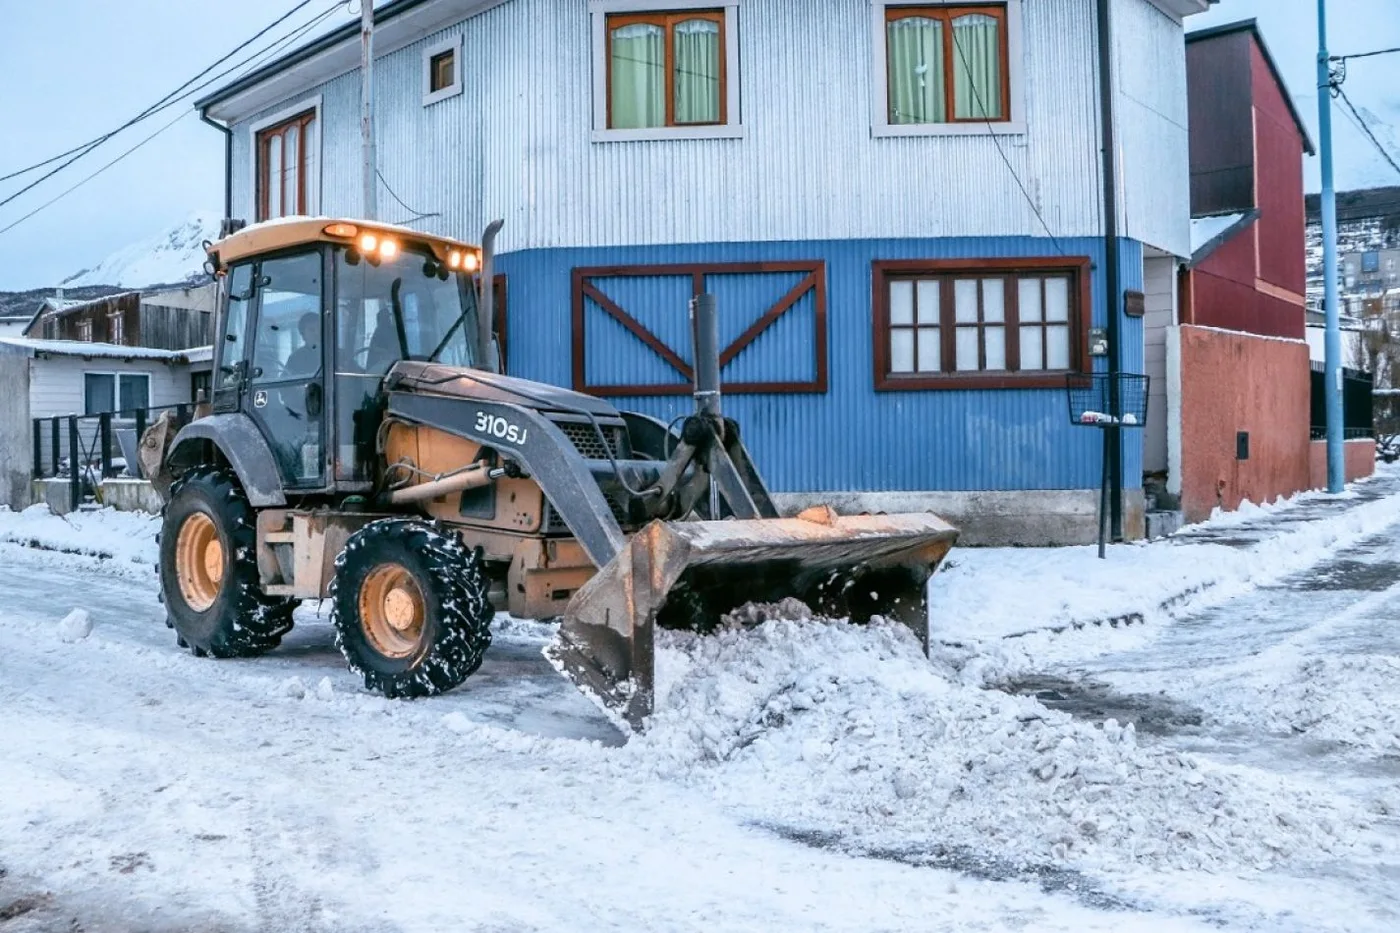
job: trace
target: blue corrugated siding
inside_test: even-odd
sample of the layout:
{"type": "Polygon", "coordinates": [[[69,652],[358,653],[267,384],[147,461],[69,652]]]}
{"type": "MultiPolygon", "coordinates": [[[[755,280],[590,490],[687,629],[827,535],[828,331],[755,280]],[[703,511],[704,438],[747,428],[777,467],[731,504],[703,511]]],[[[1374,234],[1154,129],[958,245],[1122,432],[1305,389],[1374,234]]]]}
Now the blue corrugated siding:
{"type": "MultiPolygon", "coordinates": [[[[571,383],[571,271],[576,267],[646,264],[820,260],[827,264],[829,392],[822,394],[728,395],[725,412],[738,419],[769,484],[777,491],[1088,489],[1098,486],[1101,468],[1099,431],[1070,426],[1063,390],[981,390],[881,392],[874,391],[871,310],[871,263],[878,259],[976,258],[1056,255],[1054,244],[1040,237],[781,242],[521,251],[500,256],[499,268],[509,276],[510,369],[513,374],[565,386],[571,383]]],[[[688,360],[687,279],[605,280],[603,290],[688,360]]],[[[763,334],[725,373],[726,380],[760,378],[770,381],[811,378],[811,317],[795,307],[790,320],[763,334]]],[[[595,310],[588,315],[589,358],[608,361],[606,371],[590,369],[590,380],[637,383],[679,381],[670,368],[619,325],[593,326],[607,319],[595,310]]],[[[749,310],[747,319],[725,315],[726,343],[787,290],[776,275],[711,288],[749,310]]],[[[1101,280],[1102,240],[1076,238],[1059,240],[1065,254],[1092,257],[1093,325],[1105,326],[1101,280]]],[[[669,419],[693,407],[687,397],[617,399],[618,406],[669,419]]],[[[1123,370],[1143,371],[1141,320],[1123,318],[1123,370]]],[[[1141,288],[1142,248],[1137,242],[1120,241],[1124,289],[1141,288]]],[[[1141,485],[1141,432],[1125,432],[1124,477],[1130,489],[1141,485]]]]}

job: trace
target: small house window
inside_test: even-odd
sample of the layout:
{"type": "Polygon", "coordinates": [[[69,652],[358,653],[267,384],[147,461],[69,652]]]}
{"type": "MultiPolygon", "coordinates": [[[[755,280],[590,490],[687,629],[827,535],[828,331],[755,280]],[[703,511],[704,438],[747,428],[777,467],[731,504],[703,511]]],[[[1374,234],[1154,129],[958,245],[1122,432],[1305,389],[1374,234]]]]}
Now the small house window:
{"type": "Polygon", "coordinates": [[[728,122],[726,39],[726,16],[723,10],[690,10],[667,13],[611,14],[606,17],[607,49],[607,128],[629,130],[691,126],[722,125],[728,122]]]}
{"type": "Polygon", "coordinates": [[[886,8],[886,55],[888,90],[888,121],[890,125],[933,124],[971,121],[1000,123],[1010,119],[1010,86],[1006,4],[983,4],[951,7],[890,6],[886,8]]]}
{"type": "Polygon", "coordinates": [[[309,193],[311,180],[315,175],[314,154],[311,143],[315,132],[316,111],[312,109],[256,133],[257,217],[259,221],[294,215],[304,215],[310,212],[309,193]]]}
{"type": "Polygon", "coordinates": [[[83,320],[76,323],[76,330],[77,340],[85,342],[93,342],[93,328],[91,320],[83,320]]]}
{"type": "Polygon", "coordinates": [[[462,41],[459,35],[424,49],[423,56],[424,106],[443,100],[461,93],[463,85],[461,72],[462,64],[462,41]]]}
{"type": "Polygon", "coordinates": [[[119,311],[108,315],[108,320],[109,342],[120,346],[124,341],[123,315],[119,311]]]}
{"type": "Polygon", "coordinates": [[[1088,312],[1087,287],[1088,261],[1011,260],[991,262],[879,263],[874,264],[877,389],[1061,386],[1064,373],[1082,371],[1088,312]]]}
{"type": "Polygon", "coordinates": [[[84,373],[84,402],[86,415],[118,412],[130,416],[138,409],[148,409],[150,404],[150,375],[145,373],[84,373]]]}

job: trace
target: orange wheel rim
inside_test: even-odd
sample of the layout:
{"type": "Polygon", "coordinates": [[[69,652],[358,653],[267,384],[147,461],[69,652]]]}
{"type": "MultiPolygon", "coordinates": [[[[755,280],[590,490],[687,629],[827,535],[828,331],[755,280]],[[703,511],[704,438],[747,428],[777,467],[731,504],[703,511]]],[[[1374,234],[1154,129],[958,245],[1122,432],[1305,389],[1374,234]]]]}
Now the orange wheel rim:
{"type": "Polygon", "coordinates": [[[207,611],[219,596],[226,571],[226,554],[215,523],[207,513],[197,512],[190,515],[181,526],[177,539],[176,552],[177,575],[182,596],[189,607],[197,612],[207,611]]]}
{"type": "Polygon", "coordinates": [[[419,649],[425,628],[426,608],[422,592],[414,576],[399,563],[386,563],[377,567],[368,574],[360,588],[358,601],[361,627],[372,646],[383,656],[398,659],[409,657],[419,649]]]}

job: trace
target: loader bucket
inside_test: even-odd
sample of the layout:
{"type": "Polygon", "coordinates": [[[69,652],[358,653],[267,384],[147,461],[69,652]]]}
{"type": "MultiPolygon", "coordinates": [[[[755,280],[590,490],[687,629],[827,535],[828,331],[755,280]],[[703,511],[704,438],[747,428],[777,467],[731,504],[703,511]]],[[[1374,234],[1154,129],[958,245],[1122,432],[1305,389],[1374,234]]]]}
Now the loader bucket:
{"type": "Polygon", "coordinates": [[[669,599],[684,600],[717,616],[750,602],[775,602],[795,596],[821,615],[863,622],[876,615],[903,621],[927,644],[926,581],[955,541],[958,531],[932,513],[842,517],[823,506],[794,518],[695,522],[653,522],[632,537],[625,548],[572,597],[556,640],[546,652],[555,666],[639,731],[652,710],[654,686],[654,630],[669,599]]]}

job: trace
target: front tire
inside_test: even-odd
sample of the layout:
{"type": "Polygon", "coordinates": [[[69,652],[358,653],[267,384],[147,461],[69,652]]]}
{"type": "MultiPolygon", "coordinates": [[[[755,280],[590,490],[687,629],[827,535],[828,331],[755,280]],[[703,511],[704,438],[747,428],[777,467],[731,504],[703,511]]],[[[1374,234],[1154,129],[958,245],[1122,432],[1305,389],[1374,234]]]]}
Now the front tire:
{"type": "Polygon", "coordinates": [[[173,486],[160,533],[160,573],[162,597],[167,609],[167,624],[176,630],[179,644],[198,656],[232,658],[257,656],[275,648],[291,626],[296,601],[266,596],[261,589],[257,568],[252,556],[255,543],[254,513],[235,478],[225,470],[206,468],[186,474],[173,486]]]}
{"type": "Polygon", "coordinates": [[[457,536],[440,532],[426,521],[386,519],[365,526],[351,536],[338,559],[331,591],[332,617],[337,643],[352,669],[361,675],[367,688],[395,699],[436,695],[456,687],[478,669],[491,639],[490,624],[493,614],[488,595],[488,579],[480,557],[469,552],[457,536]]]}

